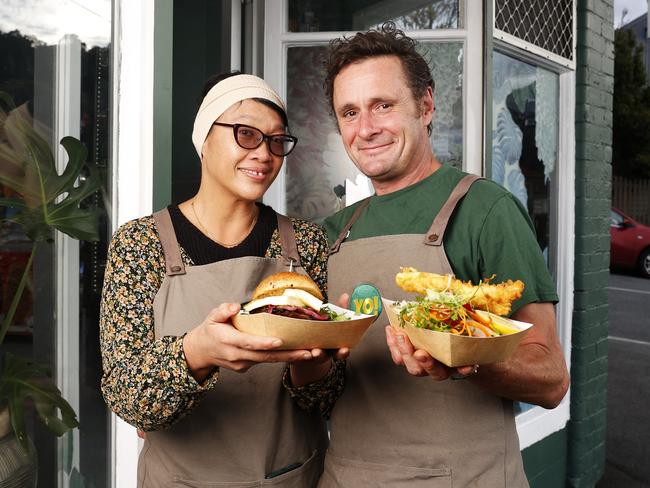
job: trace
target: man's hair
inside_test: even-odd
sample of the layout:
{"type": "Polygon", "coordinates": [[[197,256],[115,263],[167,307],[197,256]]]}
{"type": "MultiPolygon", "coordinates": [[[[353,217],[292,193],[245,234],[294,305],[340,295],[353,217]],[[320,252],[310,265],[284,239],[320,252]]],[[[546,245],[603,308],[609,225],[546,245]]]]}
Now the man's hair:
{"type": "Polygon", "coordinates": [[[380,56],[395,56],[400,60],[407,82],[416,101],[420,100],[425,94],[428,87],[434,90],[435,84],[426,60],[416,51],[417,41],[405,35],[403,31],[399,30],[393,22],[386,22],[380,28],[358,33],[352,37],[335,39],[330,42],[325,62],[326,79],[324,83],[331,110],[334,114],[333,97],[333,87],[335,78],[344,68],[353,63],[380,56]]]}
{"type": "MultiPolygon", "coordinates": [[[[199,101],[199,105],[208,93],[215,85],[224,80],[236,75],[242,74],[242,72],[237,70],[213,75],[205,81],[202,89],[201,100],[199,101]]],[[[253,98],[253,100],[263,104],[272,109],[280,115],[283,124],[287,129],[289,125],[287,113],[283,109],[271,101],[263,98],[253,98]]]]}

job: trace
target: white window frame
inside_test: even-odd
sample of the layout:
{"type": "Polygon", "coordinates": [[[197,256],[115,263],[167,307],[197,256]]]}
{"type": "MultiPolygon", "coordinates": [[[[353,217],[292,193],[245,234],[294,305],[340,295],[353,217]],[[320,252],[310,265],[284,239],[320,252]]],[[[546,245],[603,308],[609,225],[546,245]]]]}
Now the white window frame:
{"type": "MultiPolygon", "coordinates": [[[[454,41],[463,43],[463,73],[463,169],[469,173],[482,174],[483,134],[483,49],[483,19],[482,2],[476,6],[473,1],[471,10],[466,0],[465,7],[460,10],[463,17],[463,28],[430,30],[407,31],[408,35],[420,41],[454,41]]],[[[355,33],[350,31],[330,32],[288,32],[288,0],[265,1],[264,78],[286,101],[287,82],[286,77],[288,48],[293,47],[326,45],[330,40],[344,36],[349,36],[355,33]]],[[[286,213],[286,165],[283,165],[279,175],[264,196],[264,202],[280,213],[286,213]]]]}
{"type": "MultiPolygon", "coordinates": [[[[54,236],[56,257],[56,374],[57,386],[75,412],[79,412],[80,393],[79,388],[79,292],[79,241],[61,232],[57,231],[54,236]]],[[[68,154],[59,143],[64,136],[80,137],[81,67],[81,43],[77,36],[66,34],[55,47],[55,77],[54,108],[55,112],[52,142],[57,171],[62,174],[68,163],[68,154]]],[[[72,443],[68,443],[67,437],[57,439],[58,487],[68,486],[69,476],[62,468],[65,458],[70,458],[72,467],[79,469],[80,458],[79,447],[79,430],[75,429],[67,435],[72,437],[72,443]]],[[[83,421],[80,414],[79,420],[83,421]]]]}
{"type": "MultiPolygon", "coordinates": [[[[495,27],[493,30],[493,37],[497,40],[505,44],[517,47],[537,57],[574,71],[576,67],[576,21],[577,9],[575,0],[573,2],[573,36],[572,59],[566,58],[528,42],[518,38],[510,34],[495,27]]],[[[492,12],[496,12],[496,0],[492,0],[492,12]]],[[[494,17],[491,24],[494,26],[494,17]]]]}
{"type": "MultiPolygon", "coordinates": [[[[556,257],[551,264],[551,271],[556,280],[557,291],[560,301],[556,307],[556,312],[558,332],[567,366],[570,370],[574,282],[575,214],[575,72],[565,65],[552,62],[546,57],[540,58],[530,50],[522,51],[519,45],[515,46],[495,38],[494,49],[516,59],[553,71],[559,75],[558,120],[558,159],[556,168],[557,200],[554,205],[556,213],[550,217],[557,223],[553,243],[556,257]]],[[[516,421],[521,449],[531,446],[565,427],[570,417],[570,390],[557,408],[549,410],[537,406],[516,416],[516,421]]]]}
{"type": "MultiPolygon", "coordinates": [[[[113,5],[112,66],[113,80],[111,107],[112,119],[112,145],[111,215],[112,231],[126,221],[152,213],[153,195],[153,160],[154,28],[155,0],[143,0],[136,2],[128,0],[114,0],[113,5]]],[[[142,445],[135,428],[118,418],[114,413],[110,416],[110,487],[115,488],[136,488],[138,455],[142,445]]]]}

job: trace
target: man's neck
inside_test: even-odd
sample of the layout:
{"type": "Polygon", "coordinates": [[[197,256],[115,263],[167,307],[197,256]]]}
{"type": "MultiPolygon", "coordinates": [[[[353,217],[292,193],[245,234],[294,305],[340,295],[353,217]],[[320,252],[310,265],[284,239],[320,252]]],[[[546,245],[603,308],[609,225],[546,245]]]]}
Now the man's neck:
{"type": "Polygon", "coordinates": [[[430,176],[442,166],[432,154],[430,159],[419,164],[417,166],[414,170],[400,176],[399,178],[383,181],[372,180],[373,187],[376,195],[385,195],[395,192],[419,182],[430,176]]]}

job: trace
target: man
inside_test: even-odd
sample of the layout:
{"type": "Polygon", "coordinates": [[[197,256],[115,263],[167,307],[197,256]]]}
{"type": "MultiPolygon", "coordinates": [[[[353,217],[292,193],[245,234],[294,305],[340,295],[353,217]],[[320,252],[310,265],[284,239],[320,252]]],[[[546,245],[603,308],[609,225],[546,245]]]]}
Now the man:
{"type": "Polygon", "coordinates": [[[387,299],[412,298],[393,283],[400,266],[412,266],[423,271],[455,274],[458,278],[476,283],[496,273],[496,282],[519,278],[527,285],[522,298],[513,304],[513,318],[535,324],[509,360],[500,363],[451,369],[434,360],[424,351],[414,349],[405,334],[391,332],[384,315],[373,325],[349,360],[346,388],[331,416],[331,441],[320,487],[384,486],[413,488],[438,486],[515,487],[528,486],[523,469],[513,413],[512,400],[531,402],[550,409],[558,405],[568,389],[569,377],[557,335],[553,303],[558,299],[526,212],[513,196],[492,181],[480,180],[437,162],[428,139],[434,109],[432,76],[426,62],[415,50],[416,43],[388,22],[382,28],[331,42],[327,64],[326,90],[347,152],[359,170],[371,179],[376,195],[330,217],[325,223],[332,245],[329,266],[329,291],[332,298],[351,291],[357,283],[374,283],[387,299]],[[452,381],[453,376],[467,381],[452,381]]]}

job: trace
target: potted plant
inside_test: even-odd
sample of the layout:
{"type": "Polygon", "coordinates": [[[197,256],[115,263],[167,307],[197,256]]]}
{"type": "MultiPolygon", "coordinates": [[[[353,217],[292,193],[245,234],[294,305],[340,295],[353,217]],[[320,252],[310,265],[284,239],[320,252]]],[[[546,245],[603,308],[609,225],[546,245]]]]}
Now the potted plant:
{"type": "MultiPolygon", "coordinates": [[[[102,185],[98,171],[86,162],[86,150],[80,141],[71,137],[63,137],[61,144],[67,153],[69,160],[64,172],[58,175],[52,152],[47,142],[34,127],[27,104],[17,107],[6,93],[0,92],[0,187],[11,190],[13,196],[0,198],[0,207],[4,207],[6,215],[3,220],[19,226],[31,243],[31,251],[6,313],[0,324],[0,347],[14,319],[19,304],[30,278],[34,255],[41,246],[51,245],[56,230],[80,240],[98,240],[99,208],[80,208],[81,201],[99,190],[102,185]]],[[[60,436],[78,426],[76,414],[49,376],[47,366],[34,360],[17,356],[0,348],[0,438],[6,441],[0,444],[0,459],[34,460],[35,453],[26,433],[25,413],[28,408],[34,408],[38,417],[55,435],[60,436]],[[12,451],[1,451],[10,444],[12,451]],[[22,453],[16,451],[16,445],[20,446],[22,453]]],[[[13,476],[11,483],[15,482],[17,476],[29,476],[23,468],[13,475],[4,474],[5,478],[13,476]]],[[[19,486],[6,484],[0,471],[0,486],[19,486]]]]}

